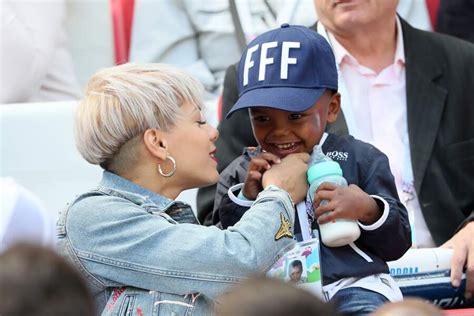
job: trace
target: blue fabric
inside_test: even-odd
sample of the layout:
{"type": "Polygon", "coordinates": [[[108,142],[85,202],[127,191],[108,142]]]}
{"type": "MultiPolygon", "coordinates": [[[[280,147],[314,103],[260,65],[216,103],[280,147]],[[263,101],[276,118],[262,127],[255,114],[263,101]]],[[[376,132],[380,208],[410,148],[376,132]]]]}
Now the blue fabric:
{"type": "Polygon", "coordinates": [[[340,290],[336,293],[331,300],[333,302],[336,304],[337,309],[341,314],[354,316],[359,315],[367,315],[371,313],[389,301],[386,297],[376,292],[362,288],[358,287],[351,287],[340,290]]]}
{"type": "MultiPolygon", "coordinates": [[[[323,279],[323,286],[347,277],[362,277],[379,273],[389,273],[386,261],[391,261],[400,258],[411,246],[410,226],[406,209],[399,200],[392,174],[390,173],[388,158],[373,146],[355,139],[351,136],[341,136],[330,133],[323,145],[323,152],[338,162],[348,183],[358,185],[365,193],[383,198],[389,204],[389,214],[385,222],[379,228],[372,230],[362,229],[360,238],[355,242],[356,246],[373,260],[369,262],[353,250],[350,246],[334,247],[327,247],[321,243],[321,268],[323,279]]],[[[221,174],[217,189],[216,201],[220,203],[215,205],[215,216],[221,223],[223,228],[234,225],[246,211],[248,208],[237,205],[225,194],[218,196],[223,192],[227,192],[230,187],[245,181],[246,170],[254,152],[247,152],[242,156],[236,159],[221,174]]],[[[314,221],[312,229],[318,229],[318,224],[314,221]]]]}
{"type": "Polygon", "coordinates": [[[284,24],[280,28],[269,31],[259,36],[249,44],[243,54],[239,64],[238,83],[240,95],[239,99],[226,116],[229,117],[234,111],[255,106],[276,108],[282,110],[296,112],[302,112],[313,106],[327,89],[337,90],[338,86],[337,71],[334,54],[328,42],[320,35],[307,27],[284,24]]]}

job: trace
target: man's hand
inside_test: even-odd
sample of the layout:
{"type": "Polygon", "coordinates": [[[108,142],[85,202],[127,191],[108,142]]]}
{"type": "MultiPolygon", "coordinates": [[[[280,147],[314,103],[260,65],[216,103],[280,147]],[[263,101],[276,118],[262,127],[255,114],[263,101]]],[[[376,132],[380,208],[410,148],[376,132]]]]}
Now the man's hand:
{"type": "Polygon", "coordinates": [[[445,248],[450,248],[454,249],[451,264],[451,282],[454,287],[459,287],[461,282],[461,276],[464,268],[466,265],[466,285],[465,298],[469,300],[472,298],[474,291],[474,222],[470,222],[449,240],[440,247],[445,248]]]}
{"type": "Polygon", "coordinates": [[[382,214],[382,213],[374,199],[356,185],[352,184],[347,187],[341,187],[334,184],[325,182],[320,185],[316,191],[314,198],[315,215],[318,217],[319,224],[324,224],[337,219],[349,219],[361,221],[363,224],[368,225],[372,224],[378,220],[382,214]],[[329,204],[323,205],[319,205],[322,200],[327,200],[329,204]],[[320,216],[324,214],[321,218],[320,216]]]}
{"type": "Polygon", "coordinates": [[[291,154],[282,159],[280,164],[275,164],[263,174],[262,183],[264,188],[270,185],[275,185],[289,193],[294,203],[300,203],[305,197],[307,192],[308,186],[306,175],[308,166],[309,156],[307,153],[299,153],[295,154],[291,154]]]}
{"type": "Polygon", "coordinates": [[[280,158],[273,154],[268,152],[264,152],[253,158],[251,160],[249,164],[245,181],[242,194],[248,199],[251,200],[255,200],[259,192],[263,190],[262,181],[263,173],[271,168],[272,164],[277,164],[281,162],[280,158]]]}

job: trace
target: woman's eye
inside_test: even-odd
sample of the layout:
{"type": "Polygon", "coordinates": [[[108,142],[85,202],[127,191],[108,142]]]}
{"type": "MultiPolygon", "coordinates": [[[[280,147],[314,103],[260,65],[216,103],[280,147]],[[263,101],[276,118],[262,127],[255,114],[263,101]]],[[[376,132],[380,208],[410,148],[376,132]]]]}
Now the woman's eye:
{"type": "Polygon", "coordinates": [[[296,120],[301,118],[302,116],[301,114],[297,113],[293,113],[289,115],[289,119],[292,120],[296,120]]]}
{"type": "Polygon", "coordinates": [[[205,120],[201,120],[197,121],[197,122],[199,126],[204,125],[207,123],[205,120]]]}

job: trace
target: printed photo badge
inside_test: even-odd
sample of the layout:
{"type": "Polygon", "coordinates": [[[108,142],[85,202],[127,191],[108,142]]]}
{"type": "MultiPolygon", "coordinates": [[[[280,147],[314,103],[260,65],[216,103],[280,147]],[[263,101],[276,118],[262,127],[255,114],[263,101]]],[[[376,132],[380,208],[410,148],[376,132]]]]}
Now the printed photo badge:
{"type": "MultiPolygon", "coordinates": [[[[289,246],[281,251],[279,258],[267,273],[267,276],[290,282],[311,292],[324,299],[322,288],[320,257],[319,237],[314,237],[314,238],[296,243],[289,246]]],[[[318,232],[313,230],[313,236],[318,236],[318,232]]]]}

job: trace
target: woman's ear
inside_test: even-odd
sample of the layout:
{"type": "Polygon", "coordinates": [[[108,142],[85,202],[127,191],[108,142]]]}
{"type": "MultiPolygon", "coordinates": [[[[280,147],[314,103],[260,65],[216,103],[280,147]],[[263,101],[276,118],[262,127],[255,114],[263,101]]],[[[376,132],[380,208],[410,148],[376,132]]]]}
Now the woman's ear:
{"type": "Polygon", "coordinates": [[[167,142],[165,138],[165,134],[157,129],[149,128],[144,133],[143,138],[145,147],[150,154],[155,157],[161,160],[165,161],[168,154],[168,147],[167,142]]]}
{"type": "Polygon", "coordinates": [[[341,106],[341,98],[340,94],[336,92],[331,96],[331,100],[328,107],[328,111],[327,122],[331,123],[335,122],[338,116],[341,106]]]}

